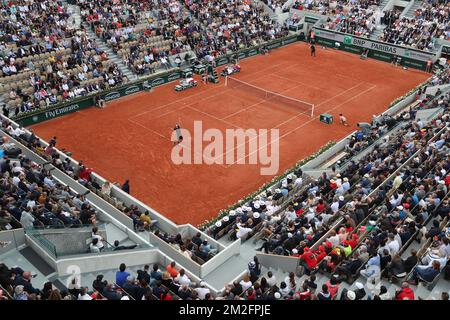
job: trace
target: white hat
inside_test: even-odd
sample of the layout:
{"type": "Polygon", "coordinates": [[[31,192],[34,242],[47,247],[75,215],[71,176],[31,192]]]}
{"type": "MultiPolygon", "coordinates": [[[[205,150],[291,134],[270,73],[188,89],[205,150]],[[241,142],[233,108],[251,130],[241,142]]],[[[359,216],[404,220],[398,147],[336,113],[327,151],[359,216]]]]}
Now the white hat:
{"type": "Polygon", "coordinates": [[[130,300],[129,296],[126,295],[122,297],[121,300],[130,300]]]}
{"type": "Polygon", "coordinates": [[[314,212],[314,209],[310,207],[309,210],[309,212],[314,212]]]}
{"type": "Polygon", "coordinates": [[[281,191],[278,187],[275,191],[275,193],[281,193],[281,191]]]}
{"type": "Polygon", "coordinates": [[[397,206],[398,211],[399,210],[403,210],[403,206],[399,205],[401,206],[397,206]]]}
{"type": "Polygon", "coordinates": [[[347,292],[347,298],[350,300],[354,300],[356,299],[356,295],[355,292],[354,292],[350,290],[348,291],[347,292]]]}
{"type": "Polygon", "coordinates": [[[339,173],[335,176],[339,178],[341,177],[341,174],[339,173]]]}
{"type": "Polygon", "coordinates": [[[292,238],[293,237],[292,233],[289,233],[287,234],[288,238],[292,238]]]}
{"type": "Polygon", "coordinates": [[[227,216],[226,215],[223,219],[224,222],[228,222],[229,221],[229,217],[227,216]]]}
{"type": "Polygon", "coordinates": [[[229,213],[230,216],[235,216],[236,215],[236,211],[234,210],[230,210],[229,213]]]}
{"type": "Polygon", "coordinates": [[[202,281],[199,283],[200,287],[204,287],[206,285],[204,281],[202,281]]]}
{"type": "Polygon", "coordinates": [[[334,183],[333,184],[336,182],[333,178],[332,180],[331,178],[330,183],[334,183]]]}
{"type": "Polygon", "coordinates": [[[243,213],[243,209],[240,207],[236,209],[236,212],[239,213],[243,213]]]}
{"type": "Polygon", "coordinates": [[[373,226],[376,225],[376,221],[372,220],[369,220],[369,224],[373,226]]]}
{"type": "Polygon", "coordinates": [[[259,202],[255,202],[257,203],[254,203],[254,208],[259,209],[260,207],[260,206],[259,202]]]}
{"type": "Polygon", "coordinates": [[[287,177],[288,179],[292,179],[292,174],[288,174],[287,177]]]}
{"type": "Polygon", "coordinates": [[[445,181],[441,180],[439,180],[438,183],[441,184],[445,184],[445,181]]]}
{"type": "Polygon", "coordinates": [[[365,174],[364,175],[365,178],[369,178],[369,174],[367,173],[365,174]]]}
{"type": "Polygon", "coordinates": [[[280,299],[281,298],[281,294],[279,292],[275,292],[274,296],[276,299],[280,299]]]}
{"type": "Polygon", "coordinates": [[[364,287],[364,285],[360,282],[356,282],[355,285],[356,288],[359,289],[363,289],[364,287]]]}
{"type": "Polygon", "coordinates": [[[292,248],[292,253],[295,254],[299,253],[298,252],[298,250],[294,248],[293,250],[292,248]]]}
{"type": "Polygon", "coordinates": [[[339,200],[342,201],[344,201],[344,196],[339,196],[339,200]]]}
{"type": "Polygon", "coordinates": [[[260,216],[261,215],[257,212],[256,212],[254,213],[253,214],[253,218],[258,219],[260,216]]]}
{"type": "Polygon", "coordinates": [[[218,220],[215,224],[216,227],[221,227],[222,225],[223,224],[219,221],[218,220]]]}
{"type": "Polygon", "coordinates": [[[349,179],[346,177],[344,177],[343,180],[344,182],[348,182],[349,179]]]}

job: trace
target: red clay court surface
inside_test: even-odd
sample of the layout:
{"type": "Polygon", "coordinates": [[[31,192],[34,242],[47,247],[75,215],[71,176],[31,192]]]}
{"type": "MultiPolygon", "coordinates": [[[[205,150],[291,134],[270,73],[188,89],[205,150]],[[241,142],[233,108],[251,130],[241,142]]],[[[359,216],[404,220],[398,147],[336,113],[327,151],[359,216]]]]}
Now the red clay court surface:
{"type": "Polygon", "coordinates": [[[274,177],[260,175],[260,165],[174,165],[171,160],[171,129],[180,118],[182,127],[192,131],[194,119],[203,121],[203,129],[212,128],[223,130],[227,128],[279,128],[280,174],[330,141],[341,139],[356,129],[356,122],[370,122],[373,114],[381,114],[391,102],[428,78],[429,74],[415,70],[407,70],[374,60],[362,60],[356,55],[318,48],[316,58],[310,57],[309,48],[305,43],[296,43],[289,46],[271,51],[267,56],[260,55],[241,61],[242,72],[235,77],[266,89],[315,104],[316,109],[314,119],[299,110],[262,100],[250,94],[226,87],[222,77],[220,84],[203,84],[199,82],[199,87],[176,93],[174,89],[174,83],[155,88],[153,92],[145,92],[110,102],[105,109],[90,108],[33,126],[37,134],[47,140],[56,135],[58,139],[58,147],[70,150],[75,159],[82,160],[95,171],[111,181],[123,182],[130,178],[131,194],[177,223],[191,223],[196,225],[217,215],[218,211],[225,208],[254,191],[274,177]],[[335,123],[330,126],[322,123],[317,119],[322,112],[334,115],[335,123]],[[337,122],[339,113],[343,113],[348,119],[349,127],[340,126],[337,122]]]}

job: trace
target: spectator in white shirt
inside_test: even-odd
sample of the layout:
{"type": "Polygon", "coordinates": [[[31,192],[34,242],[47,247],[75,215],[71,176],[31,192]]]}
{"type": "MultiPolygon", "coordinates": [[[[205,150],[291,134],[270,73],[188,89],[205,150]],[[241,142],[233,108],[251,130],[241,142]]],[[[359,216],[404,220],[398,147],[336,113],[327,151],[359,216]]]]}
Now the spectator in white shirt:
{"type": "Polygon", "coordinates": [[[20,222],[25,229],[33,228],[35,220],[34,216],[31,213],[32,209],[31,207],[27,207],[27,209],[23,211],[22,212],[20,220],[20,222]]]}
{"type": "Polygon", "coordinates": [[[96,227],[92,228],[92,240],[94,239],[98,239],[98,243],[97,246],[101,251],[104,247],[103,238],[102,236],[98,234],[98,229],[99,228],[96,227]]]}
{"type": "Polygon", "coordinates": [[[175,281],[179,283],[180,285],[184,286],[189,286],[191,284],[191,280],[189,278],[185,273],[185,270],[183,269],[182,268],[179,272],[178,276],[175,279],[175,281]]]}
{"type": "Polygon", "coordinates": [[[395,235],[391,233],[388,236],[388,240],[387,245],[389,249],[389,251],[392,256],[396,254],[400,249],[400,244],[395,239],[395,235]]]}
{"type": "Polygon", "coordinates": [[[242,224],[238,223],[237,226],[238,229],[236,233],[236,237],[239,239],[246,239],[247,235],[253,230],[251,228],[247,228],[240,225],[242,224]]]}
{"type": "Polygon", "coordinates": [[[333,248],[338,246],[339,244],[339,236],[334,229],[330,233],[330,237],[326,240],[329,241],[331,243],[333,248]]]}
{"type": "Polygon", "coordinates": [[[276,283],[276,278],[271,271],[269,271],[266,278],[267,282],[270,287],[274,286],[276,283]]]}
{"type": "Polygon", "coordinates": [[[210,293],[210,291],[209,289],[205,287],[205,283],[203,281],[201,282],[200,283],[200,287],[196,288],[195,291],[197,292],[199,299],[204,300],[206,295],[206,294],[210,293]]]}
{"type": "Polygon", "coordinates": [[[243,292],[244,292],[252,286],[252,281],[251,283],[250,278],[248,274],[246,274],[240,282],[240,284],[242,287],[243,292]]]}
{"type": "Polygon", "coordinates": [[[88,293],[88,288],[86,287],[82,287],[81,290],[80,294],[79,292],[78,300],[92,300],[92,298],[88,293]]]}

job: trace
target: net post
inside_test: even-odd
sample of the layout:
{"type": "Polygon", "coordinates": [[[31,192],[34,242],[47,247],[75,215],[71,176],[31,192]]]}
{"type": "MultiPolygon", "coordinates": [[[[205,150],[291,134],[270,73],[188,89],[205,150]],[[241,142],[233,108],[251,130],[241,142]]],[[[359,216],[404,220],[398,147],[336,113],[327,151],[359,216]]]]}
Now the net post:
{"type": "Polygon", "coordinates": [[[315,106],[313,103],[311,111],[311,118],[315,117],[314,116],[314,112],[315,106]]]}
{"type": "Polygon", "coordinates": [[[225,79],[225,86],[227,86],[228,82],[228,76],[226,76],[225,79]]]}

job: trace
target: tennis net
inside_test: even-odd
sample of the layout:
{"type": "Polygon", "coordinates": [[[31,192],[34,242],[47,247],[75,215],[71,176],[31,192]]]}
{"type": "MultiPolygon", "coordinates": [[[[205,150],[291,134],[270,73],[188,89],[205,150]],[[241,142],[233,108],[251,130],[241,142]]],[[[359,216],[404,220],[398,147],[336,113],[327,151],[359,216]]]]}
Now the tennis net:
{"type": "Polygon", "coordinates": [[[293,107],[300,112],[313,117],[314,115],[314,104],[309,103],[295,98],[290,97],[261,88],[257,86],[241,80],[228,76],[227,76],[225,80],[225,85],[231,89],[235,89],[242,90],[249,94],[259,97],[264,100],[277,103],[281,105],[293,107]]]}

